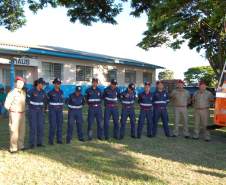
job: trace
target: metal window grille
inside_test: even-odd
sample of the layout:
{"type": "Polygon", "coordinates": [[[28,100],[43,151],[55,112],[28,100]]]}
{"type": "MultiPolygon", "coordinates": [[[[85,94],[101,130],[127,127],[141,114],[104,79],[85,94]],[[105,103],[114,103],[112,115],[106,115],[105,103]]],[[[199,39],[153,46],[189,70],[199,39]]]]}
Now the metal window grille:
{"type": "Polygon", "coordinates": [[[54,78],[58,78],[63,79],[63,64],[54,63],[50,63],[44,62],[42,64],[42,68],[43,76],[46,80],[47,81],[53,80],[54,78]]]}
{"type": "Polygon", "coordinates": [[[116,79],[117,81],[117,69],[110,69],[112,70],[108,70],[107,79],[108,83],[109,82],[113,79],[116,79]]]}
{"type": "Polygon", "coordinates": [[[136,83],[136,71],[130,71],[126,70],[125,73],[125,83],[129,83],[133,82],[136,83]]]}
{"type": "Polygon", "coordinates": [[[88,66],[84,66],[78,65],[76,67],[76,81],[90,81],[92,79],[93,73],[93,67],[88,66]]]}

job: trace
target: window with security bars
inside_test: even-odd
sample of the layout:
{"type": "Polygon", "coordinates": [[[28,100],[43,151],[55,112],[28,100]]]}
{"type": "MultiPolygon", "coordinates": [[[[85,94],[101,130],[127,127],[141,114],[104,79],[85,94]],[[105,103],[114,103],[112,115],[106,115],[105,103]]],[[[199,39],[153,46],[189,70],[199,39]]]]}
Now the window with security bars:
{"type": "Polygon", "coordinates": [[[108,70],[107,76],[106,80],[107,78],[107,82],[109,82],[113,79],[116,79],[117,81],[117,69],[110,69],[112,70],[108,70]]]}
{"type": "Polygon", "coordinates": [[[63,79],[63,64],[53,63],[42,62],[42,66],[43,78],[47,81],[53,80],[54,78],[58,78],[63,79]]]}
{"type": "Polygon", "coordinates": [[[131,82],[136,83],[136,71],[132,71],[126,70],[125,73],[125,83],[133,83],[131,82]]]}
{"type": "Polygon", "coordinates": [[[143,72],[143,82],[148,82],[146,81],[152,82],[152,73],[148,72],[143,72]]]}
{"type": "Polygon", "coordinates": [[[84,66],[78,65],[76,67],[76,81],[91,81],[91,80],[93,76],[93,67],[88,66],[84,66]]]}

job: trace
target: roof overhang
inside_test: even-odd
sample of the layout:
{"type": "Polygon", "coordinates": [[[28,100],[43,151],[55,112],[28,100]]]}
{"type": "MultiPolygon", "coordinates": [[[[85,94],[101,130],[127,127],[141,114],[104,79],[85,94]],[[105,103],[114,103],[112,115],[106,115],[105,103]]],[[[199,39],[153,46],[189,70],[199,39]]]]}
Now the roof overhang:
{"type": "MultiPolygon", "coordinates": [[[[142,68],[155,69],[163,69],[163,67],[143,62],[130,59],[127,59],[114,57],[103,55],[92,53],[84,52],[73,50],[65,49],[62,51],[57,50],[53,49],[46,49],[46,47],[29,47],[13,45],[1,44],[0,42],[0,54],[5,54],[19,56],[38,56],[36,55],[49,56],[62,58],[77,59],[87,61],[91,61],[104,63],[109,64],[119,64],[123,65],[134,66],[142,68]]],[[[55,48],[57,47],[53,47],[51,48],[55,48]]]]}

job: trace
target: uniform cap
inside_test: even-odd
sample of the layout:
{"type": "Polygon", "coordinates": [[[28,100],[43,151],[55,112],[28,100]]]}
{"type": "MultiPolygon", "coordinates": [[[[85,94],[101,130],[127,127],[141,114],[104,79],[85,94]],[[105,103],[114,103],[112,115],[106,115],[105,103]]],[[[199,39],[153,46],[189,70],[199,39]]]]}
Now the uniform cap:
{"type": "Polygon", "coordinates": [[[46,83],[43,78],[39,78],[37,81],[37,84],[46,84],[46,83]]]}
{"type": "Polygon", "coordinates": [[[134,83],[130,83],[128,86],[128,88],[134,90],[135,88],[135,84],[134,83]]]}
{"type": "Polygon", "coordinates": [[[116,85],[117,85],[117,80],[116,79],[112,79],[111,82],[111,84],[116,85]]]}
{"type": "Polygon", "coordinates": [[[19,76],[17,76],[16,79],[17,82],[19,80],[25,82],[25,79],[19,76]]]}
{"type": "Polygon", "coordinates": [[[55,83],[61,84],[62,83],[60,79],[59,78],[55,78],[53,81],[53,84],[57,84],[55,83]]]}
{"type": "Polygon", "coordinates": [[[82,88],[80,87],[82,86],[76,86],[76,89],[75,89],[77,93],[79,91],[80,92],[82,88]]]}

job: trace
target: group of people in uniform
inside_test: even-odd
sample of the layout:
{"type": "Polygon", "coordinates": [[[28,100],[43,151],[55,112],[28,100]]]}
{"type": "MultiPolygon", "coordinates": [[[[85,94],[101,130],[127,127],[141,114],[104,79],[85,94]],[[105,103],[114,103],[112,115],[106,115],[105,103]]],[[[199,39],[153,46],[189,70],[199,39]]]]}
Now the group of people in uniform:
{"type": "Polygon", "coordinates": [[[116,139],[123,139],[125,135],[126,122],[129,116],[131,129],[130,134],[132,138],[141,138],[146,119],[147,137],[156,137],[159,119],[161,118],[163,125],[164,132],[166,137],[177,137],[179,134],[179,125],[181,114],[184,120],[184,137],[187,138],[191,137],[189,132],[188,119],[188,113],[187,106],[192,100],[195,110],[195,126],[193,138],[198,140],[200,129],[200,122],[204,129],[204,137],[207,142],[211,139],[206,128],[209,116],[209,103],[213,98],[211,93],[206,90],[206,84],[202,81],[199,85],[199,90],[196,92],[191,100],[190,95],[188,91],[184,89],[184,82],[180,79],[177,84],[178,88],[169,95],[161,81],[157,81],[155,92],[151,92],[151,82],[144,82],[144,90],[140,94],[136,95],[134,83],[130,83],[127,89],[120,93],[116,79],[111,80],[110,85],[102,92],[98,85],[98,79],[93,77],[91,86],[86,90],[85,97],[81,92],[81,86],[76,86],[75,90],[66,100],[61,89],[61,80],[57,78],[53,80],[54,88],[47,93],[43,90],[45,83],[43,77],[36,80],[32,89],[25,93],[23,89],[25,81],[22,77],[16,77],[16,81],[15,88],[6,96],[5,107],[9,112],[10,144],[10,152],[15,153],[20,150],[24,150],[25,122],[25,114],[28,113],[29,127],[29,148],[40,147],[44,146],[43,142],[44,136],[44,129],[45,111],[48,107],[49,126],[48,143],[53,146],[56,137],[56,141],[59,145],[63,143],[62,135],[63,123],[63,111],[66,104],[68,111],[66,143],[71,144],[75,122],[76,124],[78,139],[83,142],[85,138],[83,130],[84,123],[83,114],[83,108],[86,103],[88,104],[88,123],[87,136],[88,140],[93,140],[93,126],[95,119],[97,124],[97,138],[101,140],[110,138],[109,131],[110,119],[113,118],[113,137],[116,139]],[[169,123],[169,118],[167,110],[167,106],[171,98],[174,106],[175,116],[175,127],[173,133],[170,132],[169,123]],[[137,98],[140,109],[137,127],[136,125],[135,104],[137,98]],[[104,101],[104,117],[102,111],[102,101],[104,101]],[[119,114],[119,104],[121,104],[121,120],[119,114]]]}

